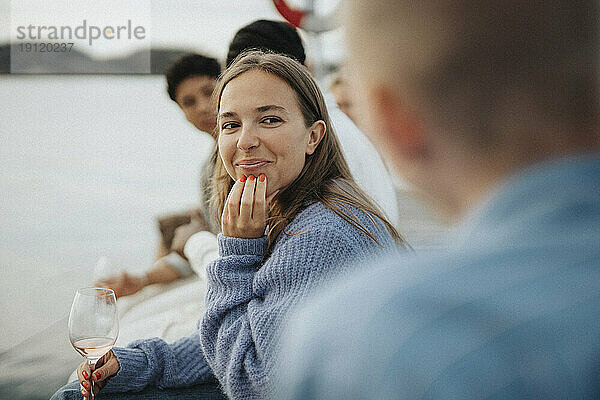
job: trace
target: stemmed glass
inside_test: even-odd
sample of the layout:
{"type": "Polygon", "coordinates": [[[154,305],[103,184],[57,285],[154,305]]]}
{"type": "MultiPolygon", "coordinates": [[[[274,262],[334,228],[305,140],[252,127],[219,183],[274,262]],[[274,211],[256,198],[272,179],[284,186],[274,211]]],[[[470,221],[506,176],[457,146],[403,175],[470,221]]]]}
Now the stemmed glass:
{"type": "MultiPolygon", "coordinates": [[[[115,292],[111,289],[91,287],[78,289],[71,308],[68,325],[69,329],[69,337],[72,345],[87,361],[92,372],[95,368],[96,362],[113,347],[118,335],[118,319],[115,292]]],[[[90,398],[94,398],[92,380],[92,386],[89,391],[91,395],[90,398]]]]}

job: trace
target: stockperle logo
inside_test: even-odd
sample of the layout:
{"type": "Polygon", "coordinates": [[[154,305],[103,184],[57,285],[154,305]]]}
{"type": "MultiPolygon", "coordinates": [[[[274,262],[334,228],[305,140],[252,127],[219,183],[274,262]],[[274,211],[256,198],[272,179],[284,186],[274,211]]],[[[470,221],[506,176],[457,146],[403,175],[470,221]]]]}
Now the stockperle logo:
{"type": "Polygon", "coordinates": [[[54,0],[50,1],[38,0],[11,0],[11,73],[150,73],[151,27],[151,15],[150,0],[54,0]]]}
{"type": "Polygon", "coordinates": [[[93,45],[94,41],[101,39],[110,40],[142,40],[146,39],[146,28],[141,25],[134,25],[131,19],[127,20],[126,24],[122,25],[110,25],[100,26],[88,24],[88,22],[85,18],[82,23],[76,27],[68,26],[39,25],[17,26],[16,29],[17,33],[15,37],[19,40],[27,40],[32,41],[37,40],[41,41],[46,40],[58,40],[63,41],[76,39],[87,40],[89,45],[93,45]]]}

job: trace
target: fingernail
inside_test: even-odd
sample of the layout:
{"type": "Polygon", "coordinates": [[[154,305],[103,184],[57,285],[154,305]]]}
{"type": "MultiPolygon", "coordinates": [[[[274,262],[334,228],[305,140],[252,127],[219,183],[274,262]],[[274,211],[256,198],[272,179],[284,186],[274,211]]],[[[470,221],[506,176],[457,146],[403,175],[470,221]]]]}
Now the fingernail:
{"type": "Polygon", "coordinates": [[[259,182],[264,182],[265,178],[265,176],[262,172],[259,176],[259,182]]]}
{"type": "Polygon", "coordinates": [[[248,179],[251,181],[253,181],[255,178],[255,176],[253,175],[249,175],[248,179]]]}
{"type": "Polygon", "coordinates": [[[97,379],[95,380],[99,380],[101,378],[101,374],[99,372],[95,372],[94,375],[94,377],[97,379]]]}
{"type": "Polygon", "coordinates": [[[85,382],[82,382],[82,384],[87,390],[89,385],[90,384],[86,381],[83,381],[85,382]]]}
{"type": "Polygon", "coordinates": [[[82,388],[81,391],[82,395],[85,396],[86,394],[86,390],[82,388]]]}
{"type": "Polygon", "coordinates": [[[86,371],[82,371],[82,376],[86,379],[88,379],[89,376],[87,372],[86,371]]]}
{"type": "Polygon", "coordinates": [[[245,182],[246,180],[246,176],[244,175],[243,174],[241,178],[240,176],[240,182],[245,182]]]}

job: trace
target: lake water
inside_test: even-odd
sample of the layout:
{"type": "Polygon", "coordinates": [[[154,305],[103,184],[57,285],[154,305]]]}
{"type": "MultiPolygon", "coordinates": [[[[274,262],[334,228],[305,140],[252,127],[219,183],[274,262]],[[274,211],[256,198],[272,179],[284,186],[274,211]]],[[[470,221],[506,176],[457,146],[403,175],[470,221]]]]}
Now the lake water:
{"type": "Polygon", "coordinates": [[[176,105],[166,95],[164,78],[160,76],[13,75],[0,77],[0,197],[0,263],[2,274],[0,297],[2,334],[0,338],[0,352],[17,344],[68,315],[75,289],[92,283],[94,265],[101,256],[108,256],[115,268],[139,271],[151,266],[158,237],[155,219],[158,214],[185,209],[197,200],[199,167],[210,152],[211,139],[190,126],[176,105]]]}

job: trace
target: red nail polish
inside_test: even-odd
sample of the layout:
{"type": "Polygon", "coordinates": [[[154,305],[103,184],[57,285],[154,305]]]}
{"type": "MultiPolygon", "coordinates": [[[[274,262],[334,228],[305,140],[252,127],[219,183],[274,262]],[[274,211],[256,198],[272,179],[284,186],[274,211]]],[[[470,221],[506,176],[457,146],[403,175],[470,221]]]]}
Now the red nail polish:
{"type": "Polygon", "coordinates": [[[90,384],[86,381],[83,381],[85,382],[82,382],[82,384],[87,390],[89,385],[90,384]]]}
{"type": "Polygon", "coordinates": [[[82,371],[82,376],[86,379],[88,379],[89,376],[87,372],[86,371],[82,371]]]}
{"type": "Polygon", "coordinates": [[[259,176],[259,182],[264,182],[265,178],[265,176],[262,172],[259,176]]]}
{"type": "Polygon", "coordinates": [[[97,379],[95,380],[99,380],[101,378],[101,374],[99,372],[95,372],[94,375],[94,377],[97,379]]]}
{"type": "Polygon", "coordinates": [[[253,181],[255,178],[255,176],[253,175],[251,175],[247,178],[251,181],[253,181]]]}
{"type": "Polygon", "coordinates": [[[240,176],[240,182],[245,182],[246,180],[246,176],[244,175],[243,174],[241,178],[240,176]]]}

